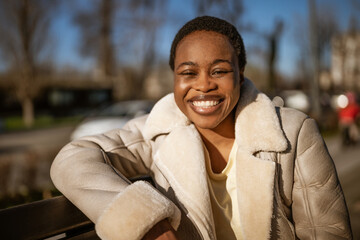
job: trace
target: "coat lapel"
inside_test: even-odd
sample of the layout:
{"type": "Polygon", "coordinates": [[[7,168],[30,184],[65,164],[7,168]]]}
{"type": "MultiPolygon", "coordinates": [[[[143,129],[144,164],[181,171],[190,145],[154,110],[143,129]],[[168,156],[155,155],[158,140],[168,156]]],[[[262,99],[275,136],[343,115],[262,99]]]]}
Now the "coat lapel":
{"type": "Polygon", "coordinates": [[[265,94],[259,92],[253,85],[251,81],[246,79],[241,89],[241,95],[236,113],[235,132],[236,138],[239,148],[245,149],[252,153],[255,153],[260,151],[277,152],[281,152],[287,150],[288,144],[280,125],[279,117],[277,115],[274,104],[272,102],[265,94]]]}
{"type": "Polygon", "coordinates": [[[236,179],[238,199],[238,203],[240,218],[244,239],[269,239],[271,230],[271,221],[273,213],[274,184],[275,178],[276,163],[270,160],[258,158],[253,155],[258,152],[280,152],[284,151],[288,148],[288,144],[280,125],[280,122],[272,102],[268,97],[257,90],[248,79],[243,85],[236,115],[235,133],[238,146],[236,166],[236,179]]]}
{"type": "Polygon", "coordinates": [[[269,239],[271,228],[271,220],[273,212],[273,194],[275,170],[275,162],[267,161],[254,157],[250,152],[238,148],[236,166],[236,175],[237,193],[241,227],[244,239],[269,239]]]}
{"type": "Polygon", "coordinates": [[[178,128],[172,131],[163,142],[155,155],[155,163],[165,177],[169,182],[177,197],[189,213],[189,214],[197,223],[201,223],[199,228],[205,238],[206,239],[214,239],[213,224],[213,220],[207,180],[207,176],[204,158],[204,153],[202,143],[200,136],[193,125],[178,128]]]}
{"type": "Polygon", "coordinates": [[[169,182],[179,200],[184,206],[191,218],[196,222],[198,227],[205,239],[215,239],[213,219],[212,215],[204,156],[204,151],[201,138],[195,127],[179,109],[175,103],[173,94],[169,94],[160,100],[154,107],[147,119],[143,132],[145,139],[152,139],[159,135],[166,134],[166,137],[154,154],[154,160],[156,165],[169,182]]]}

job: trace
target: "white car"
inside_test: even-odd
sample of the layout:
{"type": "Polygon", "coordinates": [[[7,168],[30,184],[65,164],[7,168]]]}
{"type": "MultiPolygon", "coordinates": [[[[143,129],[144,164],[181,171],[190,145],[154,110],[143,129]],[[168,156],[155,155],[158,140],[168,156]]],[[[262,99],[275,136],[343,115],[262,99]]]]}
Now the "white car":
{"type": "Polygon", "coordinates": [[[70,136],[71,140],[73,140],[85,136],[103,133],[110,130],[117,128],[121,128],[130,120],[136,117],[146,114],[150,112],[155,102],[148,100],[134,100],[132,101],[124,101],[115,103],[84,119],[75,129],[70,136]]]}

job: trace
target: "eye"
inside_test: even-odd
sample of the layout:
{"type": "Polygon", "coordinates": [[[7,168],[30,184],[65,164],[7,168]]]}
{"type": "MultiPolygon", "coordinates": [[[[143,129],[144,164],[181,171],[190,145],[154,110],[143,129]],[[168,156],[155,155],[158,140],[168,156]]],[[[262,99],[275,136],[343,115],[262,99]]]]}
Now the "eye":
{"type": "Polygon", "coordinates": [[[211,74],[213,77],[221,77],[233,71],[231,70],[220,69],[216,69],[212,71],[211,74]]]}
{"type": "Polygon", "coordinates": [[[191,77],[192,76],[196,76],[197,74],[195,71],[191,70],[185,70],[177,74],[184,76],[188,76],[191,77]]]}

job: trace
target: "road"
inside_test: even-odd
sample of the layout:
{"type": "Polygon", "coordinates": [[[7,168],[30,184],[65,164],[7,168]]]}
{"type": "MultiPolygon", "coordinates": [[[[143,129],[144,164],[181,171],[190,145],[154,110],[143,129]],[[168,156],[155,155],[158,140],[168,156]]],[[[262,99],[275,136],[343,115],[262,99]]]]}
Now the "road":
{"type": "Polygon", "coordinates": [[[37,130],[25,131],[9,133],[0,134],[0,152],[10,148],[11,149],[15,147],[20,147],[33,146],[31,147],[40,146],[56,146],[61,145],[68,141],[70,134],[74,128],[73,126],[64,126],[66,127],[49,128],[37,130]]]}
{"type": "Polygon", "coordinates": [[[49,172],[51,163],[57,153],[69,140],[69,137],[74,127],[59,127],[57,128],[53,128],[38,130],[10,133],[0,134],[0,197],[3,195],[15,196],[19,194],[22,195],[27,195],[28,192],[33,190],[42,192],[50,190],[54,188],[50,178],[49,172]]]}
{"type": "MultiPolygon", "coordinates": [[[[49,174],[50,165],[56,154],[69,140],[69,136],[74,127],[62,127],[32,131],[4,134],[0,134],[0,194],[23,192],[29,188],[42,189],[48,189],[53,187],[49,174]]],[[[335,163],[340,181],[342,185],[349,210],[355,239],[360,239],[360,143],[355,147],[349,147],[345,148],[341,147],[339,136],[325,139],[326,143],[335,163]]]]}
{"type": "Polygon", "coordinates": [[[333,137],[335,138],[325,139],[330,153],[332,156],[337,169],[339,178],[344,192],[350,215],[353,233],[354,233],[354,239],[360,239],[360,173],[360,144],[350,147],[342,147],[340,141],[340,137],[333,137]]]}

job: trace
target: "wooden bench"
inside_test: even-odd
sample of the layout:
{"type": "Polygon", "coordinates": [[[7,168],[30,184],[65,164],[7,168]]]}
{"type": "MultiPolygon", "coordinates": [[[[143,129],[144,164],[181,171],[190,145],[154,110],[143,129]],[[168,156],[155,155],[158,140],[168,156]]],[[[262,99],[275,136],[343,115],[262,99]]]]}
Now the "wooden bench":
{"type": "MultiPolygon", "coordinates": [[[[94,228],[94,224],[77,208],[68,200],[63,196],[61,196],[52,198],[18,206],[6,209],[0,210],[0,239],[12,240],[35,239],[46,239],[50,240],[61,239],[70,239],[74,240],[79,239],[100,239],[96,234],[94,228]]],[[[131,182],[142,180],[147,181],[153,185],[155,185],[150,176],[142,176],[130,179],[131,182]]]]}
{"type": "Polygon", "coordinates": [[[14,207],[6,209],[0,210],[0,223],[1,229],[0,234],[0,238],[9,240],[12,239],[16,240],[29,239],[99,239],[96,234],[94,228],[94,224],[79,210],[68,200],[63,196],[35,202],[14,207]]]}

